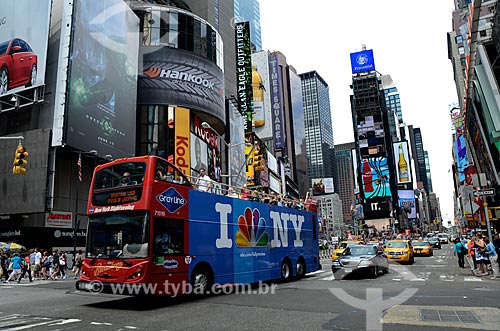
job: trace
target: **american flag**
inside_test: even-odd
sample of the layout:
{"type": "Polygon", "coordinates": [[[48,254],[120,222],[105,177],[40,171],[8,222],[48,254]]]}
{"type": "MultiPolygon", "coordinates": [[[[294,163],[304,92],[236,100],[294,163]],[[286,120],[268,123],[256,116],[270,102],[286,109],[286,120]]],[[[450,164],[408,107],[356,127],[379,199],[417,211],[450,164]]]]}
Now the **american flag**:
{"type": "Polygon", "coordinates": [[[82,170],[81,157],[81,153],[79,153],[78,162],[77,161],[78,171],[78,178],[81,183],[82,181],[82,170]]]}

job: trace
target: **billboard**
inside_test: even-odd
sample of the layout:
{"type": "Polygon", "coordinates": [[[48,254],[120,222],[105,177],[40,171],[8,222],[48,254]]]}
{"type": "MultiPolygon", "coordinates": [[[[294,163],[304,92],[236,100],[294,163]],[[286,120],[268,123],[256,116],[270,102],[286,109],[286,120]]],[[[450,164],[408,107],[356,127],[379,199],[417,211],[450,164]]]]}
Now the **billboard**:
{"type": "Polygon", "coordinates": [[[254,106],[253,131],[262,139],[272,138],[272,124],[271,103],[269,85],[269,57],[268,52],[263,50],[252,54],[252,74],[253,94],[254,106]]]}
{"type": "Polygon", "coordinates": [[[174,126],[175,133],[175,145],[174,152],[175,150],[174,163],[185,175],[190,176],[190,157],[188,157],[188,152],[190,149],[190,113],[189,109],[184,108],[180,107],[175,107],[175,128],[174,126]]]}
{"type": "Polygon", "coordinates": [[[152,48],[154,47],[141,47],[143,64],[142,71],[139,75],[138,82],[139,88],[138,103],[147,105],[162,104],[170,104],[203,111],[217,118],[220,122],[225,123],[224,80],[222,71],[216,64],[192,53],[179,49],[168,47],[152,48]]]}
{"type": "Polygon", "coordinates": [[[285,147],[284,137],[285,131],[283,120],[282,84],[282,77],[280,68],[278,64],[278,60],[277,55],[271,54],[269,58],[270,86],[271,110],[271,118],[272,132],[274,139],[274,145],[275,149],[280,149],[285,147]]]}
{"type": "Polygon", "coordinates": [[[413,190],[398,190],[399,202],[399,207],[403,208],[407,214],[408,218],[416,218],[417,214],[415,202],[415,194],[413,190]]]}
{"type": "Polygon", "coordinates": [[[385,138],[384,127],[381,113],[374,113],[376,114],[364,115],[357,115],[357,132],[361,158],[386,156],[385,138]]]}
{"type": "Polygon", "coordinates": [[[236,62],[237,86],[237,96],[239,112],[246,115],[245,128],[245,133],[248,134],[252,133],[253,101],[252,78],[252,61],[251,52],[250,29],[249,22],[242,22],[240,23],[235,23],[236,62]]]}
{"type": "Polygon", "coordinates": [[[245,148],[245,140],[244,127],[245,117],[242,116],[232,102],[228,102],[228,114],[227,118],[229,119],[229,135],[230,139],[226,139],[226,141],[230,141],[231,147],[229,150],[229,155],[231,167],[228,173],[232,176],[231,183],[235,186],[242,187],[246,182],[246,177],[245,168],[246,163],[245,148]]]}
{"type": "Polygon", "coordinates": [[[317,195],[321,195],[334,193],[334,189],[333,178],[314,178],[316,179],[312,179],[312,194],[316,196],[317,195]]]}
{"type": "Polygon", "coordinates": [[[352,74],[361,73],[363,72],[374,71],[375,69],[374,59],[372,50],[363,50],[363,51],[352,53],[350,54],[352,74]]]}
{"type": "Polygon", "coordinates": [[[139,19],[122,0],[113,0],[101,1],[84,0],[75,2],[74,33],[72,41],[72,57],[70,61],[70,75],[66,116],[65,144],[85,151],[97,150],[99,157],[110,155],[114,158],[134,156],[135,152],[137,72],[139,37],[139,19]]]}
{"type": "Polygon", "coordinates": [[[361,169],[362,187],[365,199],[371,199],[375,198],[388,197],[392,196],[390,188],[390,174],[387,161],[387,158],[377,157],[379,158],[374,158],[362,159],[360,169],[361,169]]]}
{"type": "Polygon", "coordinates": [[[2,1],[2,8],[0,14],[0,96],[23,91],[28,87],[43,85],[45,77],[50,14],[52,0],[40,0],[36,1],[28,0],[17,0],[15,1],[2,1]]]}
{"type": "Polygon", "coordinates": [[[408,150],[408,141],[401,141],[393,143],[393,153],[397,167],[396,171],[397,181],[398,184],[412,183],[411,165],[408,150]]]}

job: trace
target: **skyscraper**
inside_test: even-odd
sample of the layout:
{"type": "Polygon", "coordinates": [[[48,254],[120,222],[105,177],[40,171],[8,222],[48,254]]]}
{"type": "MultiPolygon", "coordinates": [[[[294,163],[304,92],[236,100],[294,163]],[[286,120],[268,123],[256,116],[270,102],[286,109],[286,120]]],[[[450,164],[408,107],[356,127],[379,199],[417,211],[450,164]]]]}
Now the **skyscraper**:
{"type": "Polygon", "coordinates": [[[354,178],[355,174],[353,170],[352,150],[356,148],[354,141],[349,143],[335,145],[335,155],[338,175],[338,193],[342,202],[342,210],[344,222],[352,221],[352,211],[351,211],[355,204],[354,195],[355,180],[354,178]]]}
{"type": "Polygon", "coordinates": [[[247,21],[250,22],[250,37],[252,45],[252,51],[258,51],[262,49],[261,31],[260,22],[260,9],[259,0],[234,0],[234,8],[235,22],[243,22],[247,21]]]}
{"type": "Polygon", "coordinates": [[[304,107],[306,146],[310,185],[313,179],[318,178],[334,178],[335,193],[338,186],[334,147],[332,123],[328,85],[316,71],[311,71],[299,75],[301,79],[303,103],[304,107]]]}
{"type": "Polygon", "coordinates": [[[422,136],[420,128],[415,128],[410,124],[408,127],[410,138],[411,148],[413,157],[415,161],[415,177],[418,187],[418,182],[421,182],[423,187],[427,193],[431,192],[431,187],[429,184],[427,173],[428,173],[427,168],[428,160],[427,152],[424,150],[422,136]]]}

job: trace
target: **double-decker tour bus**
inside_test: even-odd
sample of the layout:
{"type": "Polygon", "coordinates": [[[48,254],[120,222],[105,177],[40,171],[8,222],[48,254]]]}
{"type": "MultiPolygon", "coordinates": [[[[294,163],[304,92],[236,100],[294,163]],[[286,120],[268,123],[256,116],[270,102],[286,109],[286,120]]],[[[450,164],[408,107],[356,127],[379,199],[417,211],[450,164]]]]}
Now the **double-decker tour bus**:
{"type": "Polygon", "coordinates": [[[198,289],[200,293],[205,293],[218,286],[229,284],[247,284],[277,279],[290,280],[320,269],[316,210],[301,210],[245,200],[196,190],[186,176],[172,164],[157,156],[143,156],[121,159],[96,167],[89,192],[87,242],[81,277],[75,285],[78,290],[124,294],[175,295],[198,289]]]}

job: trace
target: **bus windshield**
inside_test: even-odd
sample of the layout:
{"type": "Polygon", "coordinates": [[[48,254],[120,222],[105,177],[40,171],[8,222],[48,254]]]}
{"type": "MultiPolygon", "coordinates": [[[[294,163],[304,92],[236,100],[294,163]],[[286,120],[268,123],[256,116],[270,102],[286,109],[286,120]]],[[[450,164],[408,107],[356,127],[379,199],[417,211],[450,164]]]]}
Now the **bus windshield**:
{"type": "Polygon", "coordinates": [[[149,238],[148,225],[149,219],[148,214],[145,210],[144,212],[126,213],[122,213],[109,215],[93,216],[89,218],[88,234],[87,257],[112,258],[144,258],[148,256],[148,246],[149,238]]]}
{"type": "Polygon", "coordinates": [[[142,185],[144,180],[146,164],[145,162],[126,162],[109,166],[95,173],[95,180],[93,190],[94,191],[118,187],[124,187],[142,185]]]}

